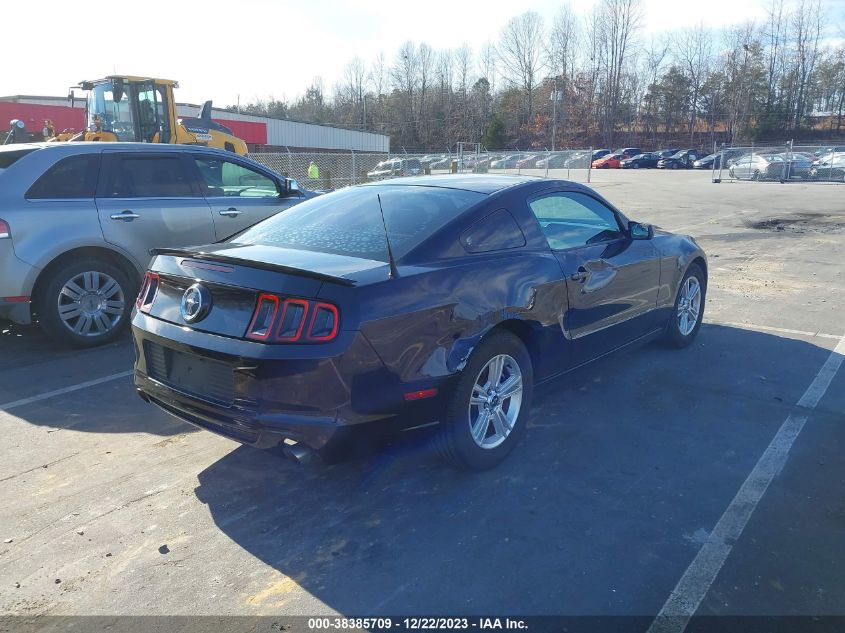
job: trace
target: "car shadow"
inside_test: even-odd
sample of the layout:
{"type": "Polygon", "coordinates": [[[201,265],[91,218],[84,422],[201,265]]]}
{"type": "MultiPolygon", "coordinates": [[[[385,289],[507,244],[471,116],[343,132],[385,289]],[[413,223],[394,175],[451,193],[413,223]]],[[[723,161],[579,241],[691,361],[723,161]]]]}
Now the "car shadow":
{"type": "Polygon", "coordinates": [[[363,459],[329,466],[314,463],[303,467],[248,447],[239,447],[201,472],[195,494],[208,508],[217,527],[246,551],[290,579],[280,592],[278,575],[257,573],[242,579],[248,602],[267,612],[315,612],[314,602],[346,615],[411,614],[649,614],[657,611],[710,530],[830,351],[812,343],[735,328],[704,324],[696,343],[684,351],[667,350],[654,343],[600,362],[537,388],[527,435],[505,462],[489,472],[469,473],[454,470],[433,457],[430,433],[415,433],[363,459]]]}

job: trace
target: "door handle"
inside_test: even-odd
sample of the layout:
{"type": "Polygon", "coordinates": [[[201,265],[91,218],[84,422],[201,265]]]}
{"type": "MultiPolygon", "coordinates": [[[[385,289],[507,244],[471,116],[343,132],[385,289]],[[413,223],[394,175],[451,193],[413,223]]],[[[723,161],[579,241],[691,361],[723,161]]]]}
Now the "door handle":
{"type": "Polygon", "coordinates": [[[570,279],[577,282],[582,283],[586,281],[588,277],[588,271],[583,267],[579,267],[578,271],[570,275],[570,279]]]}
{"type": "Polygon", "coordinates": [[[129,210],[124,210],[123,212],[111,214],[110,217],[113,220],[123,221],[126,222],[130,222],[140,217],[139,215],[129,210]]]}
{"type": "Polygon", "coordinates": [[[231,207],[225,210],[220,210],[219,213],[222,216],[232,217],[236,217],[242,214],[243,212],[233,207],[231,207]]]}

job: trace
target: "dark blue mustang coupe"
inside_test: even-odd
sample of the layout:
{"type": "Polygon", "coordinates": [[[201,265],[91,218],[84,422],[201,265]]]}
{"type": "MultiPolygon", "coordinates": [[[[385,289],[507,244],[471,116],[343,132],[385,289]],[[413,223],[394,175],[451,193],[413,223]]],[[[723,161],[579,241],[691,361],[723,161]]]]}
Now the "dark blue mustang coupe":
{"type": "Polygon", "coordinates": [[[707,285],[706,255],[691,237],[670,234],[630,220],[591,189],[577,183],[512,176],[452,175],[398,179],[350,188],[311,199],[262,222],[223,243],[180,249],[157,249],[138,298],[132,324],[136,352],[135,381],[140,397],[195,425],[260,448],[277,448],[294,457],[310,451],[337,456],[355,435],[439,423],[437,440],[443,454],[458,465],[475,469],[491,468],[505,457],[525,432],[534,386],[634,342],[661,337],[676,348],[690,344],[701,326],[707,285]]]}

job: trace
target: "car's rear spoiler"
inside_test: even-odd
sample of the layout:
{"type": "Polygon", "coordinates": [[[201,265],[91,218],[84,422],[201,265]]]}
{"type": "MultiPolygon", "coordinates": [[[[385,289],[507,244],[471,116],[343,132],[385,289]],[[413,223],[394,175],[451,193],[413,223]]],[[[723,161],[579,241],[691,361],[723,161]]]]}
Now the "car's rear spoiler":
{"type": "Polygon", "coordinates": [[[253,268],[297,275],[349,287],[356,286],[356,281],[307,269],[298,268],[250,259],[246,259],[223,255],[216,253],[206,253],[189,249],[169,248],[154,248],[149,251],[152,256],[165,255],[225,263],[239,264],[253,268]]]}

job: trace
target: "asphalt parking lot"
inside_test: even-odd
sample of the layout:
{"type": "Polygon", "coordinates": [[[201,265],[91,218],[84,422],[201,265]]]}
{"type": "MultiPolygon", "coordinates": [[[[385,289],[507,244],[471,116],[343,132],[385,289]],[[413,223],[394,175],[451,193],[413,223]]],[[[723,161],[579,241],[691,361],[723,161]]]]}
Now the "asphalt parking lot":
{"type": "Polygon", "coordinates": [[[525,440],[502,466],[481,474],[457,473],[434,458],[426,435],[410,436],[379,453],[330,467],[295,464],[192,428],[145,404],[134,393],[129,375],[134,354],[128,340],[88,351],[55,350],[37,330],[0,323],[0,428],[2,435],[0,522],[0,614],[31,617],[46,615],[472,614],[669,615],[692,603],[699,615],[845,615],[845,547],[845,453],[845,369],[838,368],[845,350],[845,187],[821,183],[710,183],[710,172],[595,171],[592,185],[633,218],[695,236],[709,254],[710,279],[704,325],[694,346],[679,352],[648,344],[540,388],[525,440]]]}

